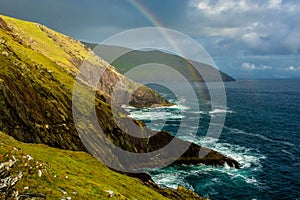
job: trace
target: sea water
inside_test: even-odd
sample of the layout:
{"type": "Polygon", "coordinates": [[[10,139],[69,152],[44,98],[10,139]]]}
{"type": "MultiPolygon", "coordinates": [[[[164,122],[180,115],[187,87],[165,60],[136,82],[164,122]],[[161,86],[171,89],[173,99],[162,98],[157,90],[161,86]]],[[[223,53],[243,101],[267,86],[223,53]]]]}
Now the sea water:
{"type": "MultiPolygon", "coordinates": [[[[153,87],[171,101],[178,105],[168,107],[137,109],[132,107],[127,108],[133,118],[139,119],[145,122],[149,128],[156,130],[166,130],[174,135],[178,135],[179,126],[181,126],[181,139],[187,140],[203,146],[208,146],[221,153],[235,159],[242,165],[241,169],[230,168],[229,166],[215,167],[202,165],[196,166],[173,166],[149,171],[154,181],[162,187],[177,188],[179,184],[186,187],[205,197],[213,199],[300,199],[300,80],[237,80],[239,81],[225,83],[227,105],[219,108],[211,109],[209,101],[190,99],[186,97],[176,97],[166,90],[153,87]],[[220,138],[211,138],[206,136],[207,129],[212,117],[226,113],[226,118],[220,138]],[[200,103],[200,110],[195,108],[196,102],[200,103]],[[199,125],[195,126],[194,120],[199,120],[199,125]],[[189,134],[196,131],[196,137],[189,134]],[[186,123],[181,123],[184,117],[186,123]]],[[[176,83],[178,88],[180,88],[180,83],[176,83]]]]}

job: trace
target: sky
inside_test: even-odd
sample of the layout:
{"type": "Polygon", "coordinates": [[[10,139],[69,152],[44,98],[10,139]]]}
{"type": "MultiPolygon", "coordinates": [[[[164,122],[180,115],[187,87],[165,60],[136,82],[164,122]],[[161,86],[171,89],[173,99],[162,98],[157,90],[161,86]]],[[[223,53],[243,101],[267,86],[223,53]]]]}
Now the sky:
{"type": "Polygon", "coordinates": [[[133,28],[156,26],[161,26],[179,31],[191,37],[204,47],[219,68],[236,78],[300,78],[300,1],[296,0],[241,0],[237,1],[219,0],[91,0],[87,1],[75,0],[0,0],[0,13],[5,15],[41,23],[55,30],[71,36],[78,40],[98,43],[115,34],[133,28]]]}

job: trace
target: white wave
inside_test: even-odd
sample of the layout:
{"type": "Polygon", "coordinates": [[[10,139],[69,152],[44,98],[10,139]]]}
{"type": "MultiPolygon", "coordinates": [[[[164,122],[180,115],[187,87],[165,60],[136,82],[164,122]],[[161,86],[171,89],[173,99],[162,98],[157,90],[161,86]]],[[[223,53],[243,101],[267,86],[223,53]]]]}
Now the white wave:
{"type": "Polygon", "coordinates": [[[287,145],[290,146],[295,146],[295,144],[289,142],[283,141],[282,143],[287,145]]]}
{"type": "Polygon", "coordinates": [[[275,141],[271,139],[262,135],[254,133],[249,133],[242,130],[228,127],[224,126],[224,128],[230,130],[232,133],[239,134],[247,135],[257,137],[263,140],[269,141],[271,142],[275,141]]]}
{"type": "Polygon", "coordinates": [[[129,116],[135,119],[144,120],[160,120],[177,119],[181,119],[185,117],[185,116],[182,115],[177,113],[167,112],[162,112],[156,111],[158,112],[152,111],[147,112],[139,111],[132,111],[129,116]]]}
{"type": "Polygon", "coordinates": [[[181,104],[176,104],[178,105],[169,106],[165,106],[149,108],[137,108],[123,105],[122,107],[131,114],[128,116],[139,120],[173,120],[171,119],[176,120],[180,119],[185,118],[184,112],[189,109],[189,107],[181,104]]]}
{"type": "Polygon", "coordinates": [[[289,142],[276,140],[275,140],[267,137],[260,134],[254,133],[249,133],[242,130],[228,127],[224,126],[224,128],[229,130],[233,133],[238,134],[248,135],[250,136],[259,138],[263,140],[271,142],[276,143],[284,144],[290,146],[294,146],[296,145],[289,142]]]}
{"type": "Polygon", "coordinates": [[[198,136],[198,140],[194,141],[195,143],[201,146],[214,146],[218,140],[217,138],[209,137],[205,136],[207,137],[201,137],[199,138],[198,136]]]}
{"type": "Polygon", "coordinates": [[[290,152],[286,150],[280,150],[290,156],[292,158],[295,156],[290,152]]]}
{"type": "Polygon", "coordinates": [[[226,163],[228,162],[225,162],[224,166],[226,169],[230,169],[230,166],[226,163]]]}
{"type": "Polygon", "coordinates": [[[247,183],[254,185],[259,185],[258,180],[257,182],[256,178],[252,177],[249,177],[239,174],[232,176],[232,179],[240,178],[246,182],[247,183]]]}
{"type": "Polygon", "coordinates": [[[234,145],[227,143],[216,143],[214,148],[213,149],[217,151],[238,161],[242,166],[241,168],[253,168],[260,169],[261,167],[261,160],[263,160],[267,158],[263,155],[259,154],[259,152],[255,152],[254,150],[248,149],[244,147],[242,147],[238,145],[234,145]]]}
{"type": "Polygon", "coordinates": [[[178,105],[166,106],[160,108],[170,108],[182,110],[186,110],[190,109],[190,107],[180,104],[176,104],[178,105]]]}
{"type": "Polygon", "coordinates": [[[218,114],[229,113],[233,113],[233,111],[225,109],[215,108],[217,109],[215,109],[211,111],[209,111],[210,116],[212,114],[218,114]]]}
{"type": "MultiPolygon", "coordinates": [[[[260,154],[257,150],[244,148],[238,145],[234,145],[227,143],[216,143],[213,149],[227,156],[231,157],[235,159],[242,165],[242,169],[238,169],[231,167],[230,168],[226,162],[224,167],[215,167],[203,165],[193,166],[186,166],[185,165],[186,169],[180,169],[172,168],[166,172],[164,169],[158,174],[152,176],[153,180],[160,185],[166,187],[177,188],[179,184],[188,187],[192,187],[186,182],[185,178],[192,174],[199,177],[217,172],[225,175],[230,177],[233,181],[237,180],[239,181],[241,180],[248,184],[259,186],[261,185],[255,176],[256,176],[257,172],[258,171],[262,170],[261,161],[266,158],[264,155],[260,154]]],[[[221,180],[215,177],[210,181],[204,184],[209,188],[209,185],[218,184],[221,180]]],[[[205,142],[199,140],[195,143],[216,142],[216,139],[204,137],[205,142]]]]}
{"type": "Polygon", "coordinates": [[[205,114],[205,112],[203,111],[191,111],[188,113],[193,114],[205,114]]]}
{"type": "Polygon", "coordinates": [[[163,173],[156,174],[151,176],[152,179],[159,185],[163,187],[167,187],[177,189],[178,186],[180,185],[192,190],[193,190],[192,186],[185,181],[185,177],[189,175],[189,172],[185,171],[183,171],[173,170],[172,168],[168,170],[163,170],[163,173]]]}
{"type": "Polygon", "coordinates": [[[240,163],[243,170],[247,170],[249,173],[249,175],[245,175],[239,174],[243,172],[234,168],[229,167],[227,163],[226,162],[223,168],[218,168],[215,169],[213,168],[207,170],[218,170],[223,173],[225,173],[230,176],[235,178],[238,177],[242,178],[245,182],[257,185],[258,184],[259,184],[255,177],[251,176],[250,174],[253,173],[255,174],[256,171],[261,171],[262,169],[261,161],[267,158],[263,155],[258,152],[258,150],[251,149],[227,143],[217,143],[217,139],[214,138],[204,137],[200,139],[196,142],[200,145],[206,146],[206,144],[212,145],[212,149],[217,151],[224,155],[225,155],[232,158],[236,160],[240,163]]]}

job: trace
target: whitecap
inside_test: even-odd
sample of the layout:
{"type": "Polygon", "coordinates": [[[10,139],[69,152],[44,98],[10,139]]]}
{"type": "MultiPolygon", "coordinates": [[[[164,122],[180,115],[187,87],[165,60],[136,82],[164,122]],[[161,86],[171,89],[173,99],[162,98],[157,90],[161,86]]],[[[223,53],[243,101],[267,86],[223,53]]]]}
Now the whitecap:
{"type": "Polygon", "coordinates": [[[166,169],[161,169],[162,171],[162,173],[156,174],[152,174],[151,178],[160,186],[165,187],[177,189],[178,186],[180,185],[192,190],[193,190],[192,186],[187,183],[186,182],[184,179],[189,173],[190,172],[182,171],[178,171],[171,168],[172,169],[164,170],[166,169]]]}
{"type": "Polygon", "coordinates": [[[257,168],[261,168],[261,160],[267,159],[265,158],[267,157],[254,150],[245,148],[238,145],[234,145],[227,143],[216,143],[214,148],[213,149],[225,155],[233,158],[239,162],[242,166],[241,168],[249,168],[254,169],[255,167],[257,168]]]}
{"type": "Polygon", "coordinates": [[[189,107],[182,104],[176,104],[178,105],[168,106],[164,106],[149,108],[136,108],[129,106],[124,106],[123,104],[123,108],[130,113],[129,117],[140,120],[151,120],[149,121],[158,120],[179,120],[186,117],[184,113],[185,111],[189,109],[189,107]]]}
{"type": "Polygon", "coordinates": [[[218,140],[218,138],[216,138],[205,136],[207,137],[198,137],[196,141],[193,142],[201,146],[213,146],[218,140]]]}
{"type": "Polygon", "coordinates": [[[239,174],[235,175],[231,178],[233,179],[240,178],[246,182],[246,183],[254,185],[259,185],[257,179],[253,177],[249,177],[239,174]]]}
{"type": "Polygon", "coordinates": [[[205,114],[205,112],[203,111],[190,111],[187,113],[194,114],[205,114]]]}
{"type": "Polygon", "coordinates": [[[164,110],[158,111],[160,110],[149,110],[146,112],[141,110],[138,110],[134,111],[130,111],[130,113],[129,117],[131,117],[135,119],[142,120],[162,120],[177,119],[181,119],[185,117],[182,114],[174,112],[168,111],[170,112],[165,112],[164,110]]]}
{"type": "Polygon", "coordinates": [[[224,128],[229,130],[232,132],[230,133],[239,134],[247,135],[259,138],[263,140],[271,142],[276,143],[284,144],[290,146],[294,146],[296,145],[285,141],[281,141],[272,139],[257,133],[250,133],[239,129],[227,127],[225,125],[224,128]]]}
{"type": "Polygon", "coordinates": [[[195,143],[202,146],[208,146],[214,150],[221,153],[222,154],[232,158],[236,160],[242,165],[241,168],[245,169],[250,168],[256,170],[262,169],[261,168],[261,160],[267,159],[265,155],[260,154],[258,150],[256,150],[227,143],[218,143],[218,139],[209,137],[198,137],[198,139],[193,141],[195,143]]]}
{"type": "Polygon", "coordinates": [[[218,114],[229,113],[233,113],[233,111],[225,109],[215,108],[217,109],[215,109],[211,111],[209,111],[209,114],[218,114]]]}
{"type": "Polygon", "coordinates": [[[295,146],[295,144],[289,142],[283,141],[282,143],[287,145],[290,146],[295,146]]]}
{"type": "Polygon", "coordinates": [[[293,158],[294,156],[292,153],[286,150],[280,150],[284,153],[285,153],[293,158]]]}
{"type": "Polygon", "coordinates": [[[178,105],[166,106],[160,108],[170,108],[182,110],[186,110],[190,109],[190,107],[180,104],[176,104],[178,105]]]}
{"type": "Polygon", "coordinates": [[[225,162],[224,166],[226,169],[230,169],[230,166],[226,163],[228,162],[225,162]]]}

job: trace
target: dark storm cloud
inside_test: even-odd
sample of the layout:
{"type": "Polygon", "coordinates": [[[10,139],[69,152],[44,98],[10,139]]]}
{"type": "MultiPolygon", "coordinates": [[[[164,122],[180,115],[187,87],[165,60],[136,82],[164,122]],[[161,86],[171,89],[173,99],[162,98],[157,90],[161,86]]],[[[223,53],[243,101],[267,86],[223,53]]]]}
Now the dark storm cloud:
{"type": "Polygon", "coordinates": [[[280,0],[258,1],[253,0],[229,1],[225,1],[191,0],[189,6],[188,12],[191,20],[199,19],[197,24],[195,24],[189,28],[196,35],[206,36],[211,39],[213,37],[218,37],[225,41],[231,40],[235,40],[233,48],[239,48],[243,53],[252,55],[271,54],[300,54],[300,2],[298,1],[284,1],[280,0]]]}
{"type": "Polygon", "coordinates": [[[204,46],[208,53],[214,57],[231,58],[239,57],[234,63],[227,59],[218,61],[225,71],[233,69],[238,70],[233,73],[245,73],[245,67],[249,70],[260,74],[283,73],[288,77],[288,73],[296,73],[300,76],[299,63],[300,45],[300,1],[276,0],[261,1],[257,0],[242,0],[236,1],[228,0],[163,0],[91,0],[87,1],[73,0],[0,0],[0,13],[14,17],[41,23],[54,29],[78,39],[93,42],[99,42],[116,33],[132,28],[150,26],[155,26],[158,22],[166,27],[180,31],[192,37],[204,46]],[[285,58],[292,54],[294,59],[288,60],[284,63],[279,64],[278,59],[281,55],[285,58]],[[258,69],[265,69],[261,66],[270,66],[267,71],[258,69]],[[262,59],[255,60],[255,56],[262,56],[262,59]],[[142,6],[136,8],[135,1],[142,6]],[[271,56],[275,61],[269,60],[271,56]],[[141,7],[145,8],[142,12],[141,7]]]}
{"type": "MultiPolygon", "coordinates": [[[[167,0],[163,1],[157,0],[144,0],[138,2],[148,10],[150,15],[154,16],[158,22],[169,28],[173,28],[183,32],[195,38],[204,38],[209,47],[214,54],[225,48],[229,53],[243,53],[247,55],[264,54],[298,54],[300,50],[300,1],[289,1],[273,0],[265,1],[251,0],[230,1],[218,0],[214,1],[204,0],[192,0],[188,1],[172,0],[167,0]]],[[[10,0],[1,0],[0,5],[1,13],[28,20],[35,21],[45,24],[57,30],[79,39],[86,39],[92,41],[98,41],[114,33],[131,28],[147,26],[154,26],[155,24],[136,7],[128,1],[122,0],[92,0],[83,2],[78,0],[10,0]],[[103,38],[98,38],[100,32],[103,38]]]]}
{"type": "Polygon", "coordinates": [[[2,0],[0,3],[0,12],[3,14],[27,20],[34,21],[44,24],[54,29],[72,36],[79,39],[83,38],[88,39],[91,41],[96,40],[103,39],[105,38],[92,38],[95,37],[100,37],[93,32],[97,31],[101,31],[108,36],[114,33],[130,28],[145,26],[149,26],[150,22],[143,18],[134,7],[126,1],[102,0],[90,0],[85,2],[77,0],[42,0],[44,1],[36,0],[16,0],[10,1],[2,0]]]}

